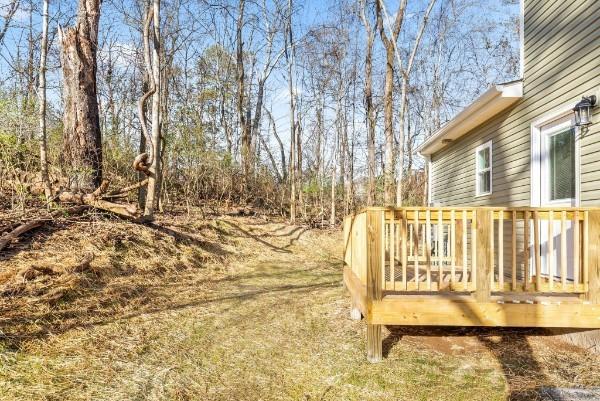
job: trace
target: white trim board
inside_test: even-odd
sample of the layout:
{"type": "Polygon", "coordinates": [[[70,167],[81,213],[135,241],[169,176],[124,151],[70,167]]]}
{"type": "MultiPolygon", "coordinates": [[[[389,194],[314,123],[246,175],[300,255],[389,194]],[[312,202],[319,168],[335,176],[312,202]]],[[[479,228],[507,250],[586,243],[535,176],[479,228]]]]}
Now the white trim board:
{"type": "MultiPolygon", "coordinates": [[[[541,133],[542,127],[551,123],[554,121],[565,118],[571,114],[573,108],[578,101],[575,101],[561,106],[543,115],[531,123],[530,135],[531,151],[530,174],[530,207],[542,207],[542,184],[540,180],[542,176],[541,152],[541,133]]],[[[576,172],[575,195],[575,204],[569,205],[575,207],[579,206],[580,200],[580,129],[575,126],[575,166],[576,172]]]]}
{"type": "Polygon", "coordinates": [[[431,155],[443,148],[448,144],[456,140],[500,113],[521,99],[523,94],[523,82],[520,80],[502,84],[494,85],[481,95],[472,103],[464,109],[418,146],[416,150],[423,156],[431,155]]]}
{"type": "Polygon", "coordinates": [[[427,203],[428,207],[433,205],[433,200],[434,200],[432,192],[433,185],[432,184],[432,164],[431,157],[429,156],[425,156],[425,158],[427,165],[427,203]]]}
{"type": "Polygon", "coordinates": [[[525,0],[520,0],[520,39],[519,37],[520,43],[520,62],[519,66],[520,70],[519,69],[520,78],[524,80],[525,66],[525,48],[524,50],[525,42],[524,36],[525,22],[524,23],[525,15],[525,6],[524,4],[525,0]]]}
{"type": "Polygon", "coordinates": [[[491,195],[493,192],[493,144],[492,140],[490,140],[478,146],[475,151],[475,197],[477,198],[491,195]],[[479,192],[479,178],[480,170],[478,160],[479,152],[487,147],[489,150],[489,161],[490,183],[490,188],[488,192],[479,192]]]}

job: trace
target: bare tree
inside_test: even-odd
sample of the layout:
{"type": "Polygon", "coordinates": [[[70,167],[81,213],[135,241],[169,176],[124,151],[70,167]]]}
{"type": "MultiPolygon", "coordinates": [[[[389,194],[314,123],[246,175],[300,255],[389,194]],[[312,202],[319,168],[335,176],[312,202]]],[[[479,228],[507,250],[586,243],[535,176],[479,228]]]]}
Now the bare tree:
{"type": "Polygon", "coordinates": [[[13,18],[19,7],[20,1],[18,0],[12,0],[8,5],[8,10],[6,16],[4,16],[4,24],[0,29],[0,44],[2,43],[5,35],[8,29],[13,18]]]}
{"type": "Polygon", "coordinates": [[[288,82],[288,87],[290,99],[289,102],[290,124],[290,155],[289,159],[290,171],[289,177],[290,181],[290,222],[295,224],[296,216],[296,204],[297,200],[296,191],[296,165],[297,161],[296,152],[296,136],[297,132],[296,128],[295,97],[294,84],[293,82],[295,66],[295,51],[293,39],[292,18],[293,9],[292,0],[288,0],[288,4],[285,42],[285,54],[287,62],[288,82]]]}
{"type": "Polygon", "coordinates": [[[365,5],[365,0],[360,0],[360,14],[366,33],[365,64],[364,91],[364,98],[366,115],[367,133],[368,163],[367,161],[368,177],[367,206],[374,206],[376,193],[375,178],[375,169],[376,165],[375,156],[375,129],[376,123],[375,112],[373,104],[372,83],[373,48],[375,33],[372,27],[368,16],[364,9],[369,6],[370,0],[365,5]]]}
{"type": "Polygon", "coordinates": [[[65,108],[63,117],[64,127],[64,134],[63,139],[64,145],[63,162],[68,169],[71,181],[71,188],[75,190],[83,189],[88,190],[100,186],[102,178],[102,142],[100,129],[96,79],[97,63],[98,29],[101,0],[79,0],[77,21],[75,26],[59,32],[62,49],[61,55],[64,84],[64,100],[65,108]]]}
{"type": "Polygon", "coordinates": [[[401,0],[389,38],[384,26],[384,12],[385,6],[382,0],[376,0],[376,24],[383,44],[385,49],[386,59],[385,79],[383,99],[384,105],[384,124],[385,146],[384,183],[384,204],[389,205],[394,203],[395,166],[394,159],[394,142],[393,119],[393,91],[394,71],[396,44],[402,25],[407,4],[407,0],[401,0]]]}
{"type": "Polygon", "coordinates": [[[402,206],[403,190],[404,153],[405,133],[405,125],[408,99],[409,83],[411,73],[417,52],[431,12],[435,4],[436,0],[430,0],[422,20],[417,34],[405,69],[403,68],[402,61],[396,48],[396,44],[394,42],[394,50],[397,57],[401,73],[401,95],[400,104],[398,152],[399,156],[399,163],[397,175],[396,194],[396,206],[402,206]]]}
{"type": "Polygon", "coordinates": [[[155,210],[158,205],[158,191],[160,179],[162,173],[161,168],[161,144],[162,140],[161,133],[161,125],[162,121],[161,116],[161,44],[160,21],[160,0],[153,0],[152,6],[153,12],[152,68],[152,78],[155,91],[152,97],[152,131],[153,161],[149,168],[149,176],[144,214],[145,218],[152,218],[155,210]]]}
{"type": "Polygon", "coordinates": [[[52,197],[52,192],[48,169],[48,160],[46,122],[46,78],[48,38],[48,10],[49,0],[43,0],[42,23],[42,31],[40,55],[40,60],[38,86],[39,118],[39,129],[40,165],[42,183],[44,187],[44,191],[47,201],[52,197]]]}
{"type": "Polygon", "coordinates": [[[241,140],[242,148],[241,153],[242,157],[243,179],[244,187],[248,184],[251,174],[251,167],[253,163],[252,158],[253,153],[252,148],[251,129],[250,122],[247,116],[245,94],[246,96],[246,89],[244,61],[244,48],[243,33],[245,6],[245,0],[239,0],[238,7],[238,13],[236,27],[236,75],[238,87],[237,90],[237,108],[241,134],[241,140]]]}
{"type": "Polygon", "coordinates": [[[272,132],[278,144],[280,152],[280,159],[281,167],[282,175],[281,173],[282,183],[284,183],[287,179],[287,171],[286,162],[285,149],[282,141],[280,137],[277,132],[276,124],[272,114],[269,110],[265,108],[265,111],[269,119],[270,125],[272,128],[272,132]]]}

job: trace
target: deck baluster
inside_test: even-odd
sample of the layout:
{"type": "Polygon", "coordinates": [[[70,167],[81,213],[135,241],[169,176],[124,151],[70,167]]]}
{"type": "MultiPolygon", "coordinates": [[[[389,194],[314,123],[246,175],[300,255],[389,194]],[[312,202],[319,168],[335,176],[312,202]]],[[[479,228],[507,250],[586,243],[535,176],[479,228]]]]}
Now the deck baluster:
{"type": "Polygon", "coordinates": [[[426,243],[425,245],[427,270],[426,273],[426,282],[427,290],[431,291],[432,287],[431,286],[431,258],[432,254],[431,245],[431,213],[428,208],[426,211],[426,224],[425,233],[426,243]]]}
{"type": "Polygon", "coordinates": [[[407,254],[407,229],[408,227],[407,214],[405,209],[402,210],[401,233],[401,242],[402,246],[401,250],[402,258],[402,289],[407,291],[407,259],[408,261],[407,254]]]}
{"type": "Polygon", "coordinates": [[[413,232],[414,240],[414,271],[415,289],[419,291],[419,211],[415,209],[414,214],[413,232]]]}
{"type": "Polygon", "coordinates": [[[477,269],[477,214],[475,209],[472,210],[471,227],[471,288],[472,290],[476,289],[477,269]]]}
{"type": "Polygon", "coordinates": [[[583,221],[583,225],[582,232],[583,230],[582,247],[582,255],[583,263],[582,270],[583,280],[582,278],[583,286],[583,290],[586,294],[589,289],[589,212],[584,210],[583,221]]]}
{"type": "Polygon", "coordinates": [[[498,283],[499,281],[498,288],[499,291],[504,291],[504,230],[503,232],[504,224],[504,211],[499,211],[498,228],[498,283]]]}
{"type": "Polygon", "coordinates": [[[395,290],[395,251],[396,247],[395,240],[395,229],[396,225],[395,218],[395,214],[393,210],[391,214],[390,227],[390,237],[389,235],[390,241],[389,251],[390,267],[390,279],[391,283],[389,287],[390,290],[395,290]]]}
{"type": "Polygon", "coordinates": [[[494,261],[495,257],[495,238],[494,233],[495,235],[494,226],[495,222],[494,215],[495,212],[492,210],[489,217],[489,231],[490,229],[489,236],[490,240],[489,253],[490,253],[489,258],[491,262],[490,286],[490,289],[494,289],[495,285],[495,279],[494,275],[495,271],[494,261]]]}
{"type": "Polygon", "coordinates": [[[463,209],[462,214],[462,243],[463,271],[463,275],[462,279],[465,292],[468,289],[468,246],[467,215],[467,211],[463,209]]]}
{"type": "Polygon", "coordinates": [[[455,210],[452,208],[450,216],[450,231],[448,240],[451,256],[451,274],[450,283],[451,289],[454,289],[456,282],[456,276],[455,278],[456,270],[456,231],[455,210]]]}
{"type": "Polygon", "coordinates": [[[580,282],[580,271],[581,267],[580,252],[581,245],[580,240],[579,212],[576,210],[573,215],[573,221],[572,225],[573,229],[573,285],[575,289],[580,282]]]}
{"type": "Polygon", "coordinates": [[[553,242],[554,234],[554,227],[553,212],[551,209],[548,214],[548,231],[546,245],[546,261],[549,279],[548,287],[550,292],[553,292],[555,272],[554,269],[553,251],[554,241],[553,242]]]}
{"type": "Polygon", "coordinates": [[[511,236],[511,248],[512,248],[511,252],[512,256],[511,287],[512,291],[517,291],[517,212],[513,209],[511,219],[512,217],[511,236]]]}
{"type": "Polygon", "coordinates": [[[441,290],[443,285],[443,268],[444,270],[443,261],[444,256],[443,245],[443,226],[442,213],[443,213],[441,209],[438,210],[437,239],[436,250],[438,262],[438,290],[441,290]]]}
{"type": "Polygon", "coordinates": [[[561,252],[561,291],[564,292],[566,291],[567,275],[567,242],[566,219],[566,211],[563,210],[561,213],[561,242],[560,246],[561,252]]]}
{"type": "Polygon", "coordinates": [[[534,245],[533,249],[535,262],[536,280],[536,291],[541,292],[542,290],[541,262],[540,234],[539,231],[540,230],[539,223],[539,213],[537,210],[533,212],[534,238],[534,245]]]}
{"type": "Polygon", "coordinates": [[[529,233],[530,229],[529,216],[529,211],[525,210],[524,212],[524,241],[523,248],[524,246],[523,259],[523,270],[524,290],[528,292],[530,285],[530,269],[529,265],[530,249],[530,237],[529,233]]]}

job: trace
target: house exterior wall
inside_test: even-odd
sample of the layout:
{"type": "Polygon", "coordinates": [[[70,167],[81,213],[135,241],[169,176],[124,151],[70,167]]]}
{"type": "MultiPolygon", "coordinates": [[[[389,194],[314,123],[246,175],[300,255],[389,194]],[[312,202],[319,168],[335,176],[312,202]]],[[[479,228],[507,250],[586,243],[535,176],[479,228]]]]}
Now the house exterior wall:
{"type": "MultiPolygon", "coordinates": [[[[600,94],[600,13],[600,2],[595,0],[524,0],[524,85],[523,98],[509,109],[468,133],[431,156],[431,202],[437,206],[529,206],[531,201],[530,163],[531,159],[531,123],[547,114],[568,104],[577,102],[583,95],[600,94]],[[493,182],[491,195],[475,197],[475,148],[492,139],[492,168],[493,182]]],[[[580,139],[580,206],[600,206],[600,107],[594,107],[594,123],[580,139]]]]}

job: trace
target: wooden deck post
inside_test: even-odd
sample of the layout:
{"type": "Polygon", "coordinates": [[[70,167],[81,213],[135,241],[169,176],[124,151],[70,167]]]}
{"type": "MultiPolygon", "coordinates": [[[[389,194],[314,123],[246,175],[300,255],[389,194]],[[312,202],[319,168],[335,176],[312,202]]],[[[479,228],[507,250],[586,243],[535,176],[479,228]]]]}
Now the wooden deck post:
{"type": "Polygon", "coordinates": [[[463,231],[464,227],[462,218],[462,214],[459,214],[459,218],[455,222],[455,228],[454,235],[452,239],[454,243],[454,251],[455,249],[454,259],[457,266],[460,266],[458,273],[461,277],[461,280],[463,283],[465,291],[467,286],[466,281],[466,267],[463,261],[463,231]]]}
{"type": "Polygon", "coordinates": [[[587,300],[593,303],[600,304],[600,211],[589,211],[588,214],[589,218],[588,227],[588,233],[587,237],[588,243],[588,277],[588,290],[586,296],[587,300]]]}
{"type": "Polygon", "coordinates": [[[490,254],[490,243],[493,239],[490,234],[491,221],[493,211],[485,209],[478,209],[476,212],[476,223],[477,227],[476,242],[476,265],[472,268],[477,270],[476,279],[476,286],[475,295],[478,302],[488,302],[491,295],[491,276],[493,268],[493,259],[490,254]]]}
{"type": "Polygon", "coordinates": [[[382,298],[382,257],[384,244],[381,241],[383,229],[384,215],[385,211],[381,210],[367,210],[367,231],[366,235],[367,239],[367,358],[369,362],[374,363],[382,361],[382,348],[381,325],[376,324],[372,324],[373,318],[372,309],[374,301],[380,301],[382,298]]]}

